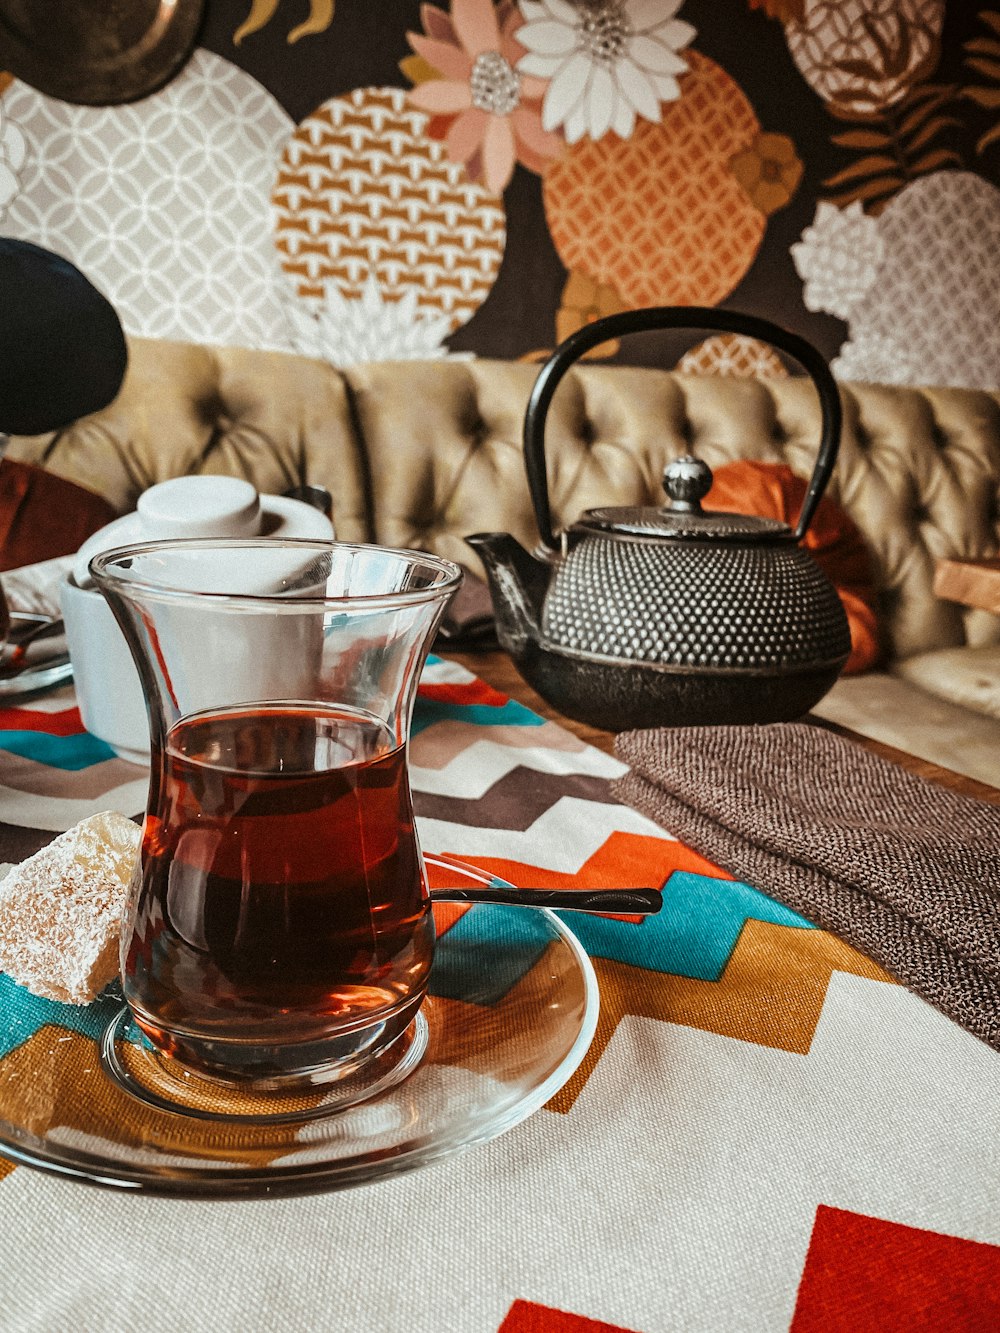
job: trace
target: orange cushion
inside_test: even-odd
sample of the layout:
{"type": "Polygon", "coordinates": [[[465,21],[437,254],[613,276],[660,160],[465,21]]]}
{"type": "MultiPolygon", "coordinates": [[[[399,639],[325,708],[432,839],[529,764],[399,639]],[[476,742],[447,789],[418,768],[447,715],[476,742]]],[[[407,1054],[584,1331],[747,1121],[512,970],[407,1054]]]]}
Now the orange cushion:
{"type": "MultiPolygon", "coordinates": [[[[851,652],[844,669],[845,674],[860,673],[876,665],[880,655],[877,614],[877,597],[872,574],[872,561],[859,530],[843,509],[829,497],[822,498],[802,544],[808,549],[836,588],[847,613],[851,636],[851,652]]],[[[742,459],[722,466],[716,472],[704,507],[729,512],[739,512],[777,519],[795,526],[808,485],[785,465],[742,459]]]]}
{"type": "Polygon", "coordinates": [[[6,458],[0,465],[0,571],[76,552],[85,539],[116,517],[116,511],[99,495],[38,467],[6,458]]]}

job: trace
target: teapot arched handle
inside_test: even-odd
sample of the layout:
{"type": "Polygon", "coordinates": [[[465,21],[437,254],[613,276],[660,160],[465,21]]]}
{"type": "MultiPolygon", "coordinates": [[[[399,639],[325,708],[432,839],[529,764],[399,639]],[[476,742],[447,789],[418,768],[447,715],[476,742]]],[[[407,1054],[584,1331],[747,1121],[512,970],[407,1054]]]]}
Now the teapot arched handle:
{"type": "Polygon", "coordinates": [[[560,548],[552,529],[544,445],[544,428],[548,409],[558,384],[574,362],[595,346],[631,333],[655,330],[693,328],[740,334],[760,339],[795,359],[809,375],[818,392],[822,414],[822,431],[816,462],[793,535],[798,542],[806,532],[831,475],[838,453],[842,424],[842,407],[837,385],[822,354],[806,340],[765,319],[726,310],[693,306],[689,307],[654,307],[607,316],[583,327],[563,341],[542,368],[536,380],[527,407],[524,426],[525,467],[537,525],[543,546],[554,552],[560,548]]]}

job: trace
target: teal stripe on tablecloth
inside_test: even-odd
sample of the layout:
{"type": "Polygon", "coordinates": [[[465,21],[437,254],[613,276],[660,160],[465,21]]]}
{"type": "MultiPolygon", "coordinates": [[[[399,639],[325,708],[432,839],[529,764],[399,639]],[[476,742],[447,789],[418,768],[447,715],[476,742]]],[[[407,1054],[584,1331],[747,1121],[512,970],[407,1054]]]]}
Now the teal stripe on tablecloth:
{"type": "Polygon", "coordinates": [[[710,981],[719,981],[748,918],[794,928],[815,929],[810,921],[747,884],[677,870],[670,875],[664,887],[662,912],[634,923],[577,913],[559,913],[592,957],[602,957],[650,971],[710,981]]]}
{"type": "Polygon", "coordinates": [[[481,904],[465,914],[438,938],[428,991],[431,995],[486,1006],[498,1005],[511,989],[538,963],[553,940],[552,932],[531,908],[481,904]]]}
{"type": "Polygon", "coordinates": [[[16,983],[7,975],[0,974],[0,1059],[28,1040],[46,1024],[77,1032],[99,1041],[107,1025],[123,1005],[123,997],[118,980],[114,981],[93,1003],[86,1005],[62,1003],[36,996],[16,983]]]}
{"type": "Polygon", "coordinates": [[[536,727],[544,725],[544,719],[516,701],[510,699],[502,706],[477,704],[465,705],[418,697],[414,711],[411,735],[416,735],[433,724],[449,719],[482,726],[519,726],[536,727]]]}
{"type": "Polygon", "coordinates": [[[39,763],[66,771],[77,771],[116,757],[112,747],[85,731],[65,737],[39,731],[0,731],[0,750],[27,758],[39,763]]]}

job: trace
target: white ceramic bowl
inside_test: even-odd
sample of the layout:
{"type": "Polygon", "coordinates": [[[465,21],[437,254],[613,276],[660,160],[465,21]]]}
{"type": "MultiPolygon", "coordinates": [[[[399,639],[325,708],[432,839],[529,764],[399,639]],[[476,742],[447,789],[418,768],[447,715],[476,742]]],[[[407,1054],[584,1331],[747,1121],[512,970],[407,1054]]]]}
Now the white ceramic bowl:
{"type": "Polygon", "coordinates": [[[92,584],[87,566],[92,557],[102,551],[140,541],[203,536],[249,536],[333,539],[333,526],[321,511],[300,501],[276,496],[259,496],[251,484],[230,478],[190,477],[164,482],[145,493],[136,512],[119,518],[90,538],[80,549],[69,578],[61,585],[60,598],[81,716],[87,730],[111,746],[120,757],[144,765],[149,759],[149,735],[143,691],[128,645],[103,595],[92,584]]]}
{"type": "Polygon", "coordinates": [[[130,651],[111,610],[101,593],[94,588],[80,588],[69,578],[61,587],[60,597],[81,717],[87,730],[111,746],[120,757],[142,764],[149,760],[149,736],[144,698],[139,678],[130,651]]]}

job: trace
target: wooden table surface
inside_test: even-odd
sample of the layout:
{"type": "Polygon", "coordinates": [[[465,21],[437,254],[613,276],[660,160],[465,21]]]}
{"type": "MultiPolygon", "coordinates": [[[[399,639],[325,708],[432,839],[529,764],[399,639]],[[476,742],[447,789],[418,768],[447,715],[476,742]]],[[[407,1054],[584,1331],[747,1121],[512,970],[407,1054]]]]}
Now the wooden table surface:
{"type": "MultiPolygon", "coordinates": [[[[550,706],[522,679],[509,657],[501,651],[482,652],[446,652],[448,657],[464,666],[498,690],[522,703],[543,717],[558,722],[586,742],[609,754],[613,752],[614,734],[570,720],[550,706]]],[[[812,722],[845,736],[884,758],[938,784],[992,804],[1000,804],[1000,790],[889,746],[812,716],[812,722]]]]}
{"type": "Polygon", "coordinates": [[[1000,558],[981,558],[977,559],[942,559],[936,562],[933,588],[937,597],[1000,615],[1000,558]]]}

